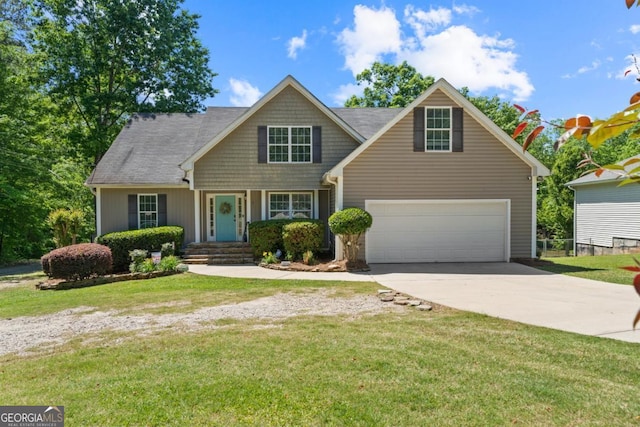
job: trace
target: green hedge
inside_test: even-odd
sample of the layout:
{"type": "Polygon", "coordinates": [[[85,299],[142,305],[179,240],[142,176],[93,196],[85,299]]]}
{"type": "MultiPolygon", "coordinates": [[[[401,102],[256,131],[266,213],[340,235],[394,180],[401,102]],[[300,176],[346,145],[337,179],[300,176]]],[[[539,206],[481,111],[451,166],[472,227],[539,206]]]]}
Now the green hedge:
{"type": "Polygon", "coordinates": [[[41,262],[45,274],[52,278],[70,280],[81,280],[96,275],[104,275],[111,271],[112,265],[112,255],[110,249],[106,246],[94,243],[82,243],[63,247],[52,251],[42,257],[41,262]]]}
{"type": "MultiPolygon", "coordinates": [[[[284,231],[284,227],[289,224],[296,223],[313,223],[323,226],[322,221],[310,219],[280,219],[276,220],[271,220],[255,221],[249,224],[250,243],[255,257],[262,257],[264,252],[274,252],[278,249],[285,250],[285,246],[283,238],[284,231]]],[[[323,245],[321,241],[320,246],[323,245]]]]}
{"type": "Polygon", "coordinates": [[[286,224],[283,228],[283,240],[285,252],[294,260],[302,259],[303,254],[307,251],[311,251],[316,254],[322,247],[324,232],[324,225],[321,221],[315,220],[310,220],[303,222],[297,222],[286,224]]]}
{"type": "Polygon", "coordinates": [[[164,227],[148,228],[144,229],[109,233],[98,237],[96,241],[101,244],[108,246],[111,250],[113,258],[113,267],[114,271],[119,272],[128,271],[130,261],[129,252],[135,249],[144,249],[148,251],[161,251],[163,243],[174,243],[176,252],[179,252],[184,238],[184,228],[177,226],[162,226],[164,227]]]}

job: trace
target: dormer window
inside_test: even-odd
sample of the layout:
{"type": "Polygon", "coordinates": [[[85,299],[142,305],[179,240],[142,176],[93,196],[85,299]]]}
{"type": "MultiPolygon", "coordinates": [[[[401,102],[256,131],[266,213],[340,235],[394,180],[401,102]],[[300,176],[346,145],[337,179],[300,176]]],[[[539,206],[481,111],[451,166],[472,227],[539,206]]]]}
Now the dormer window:
{"type": "Polygon", "coordinates": [[[289,126],[287,127],[268,127],[268,155],[269,163],[311,163],[312,159],[312,130],[311,126],[298,127],[289,126]]]}

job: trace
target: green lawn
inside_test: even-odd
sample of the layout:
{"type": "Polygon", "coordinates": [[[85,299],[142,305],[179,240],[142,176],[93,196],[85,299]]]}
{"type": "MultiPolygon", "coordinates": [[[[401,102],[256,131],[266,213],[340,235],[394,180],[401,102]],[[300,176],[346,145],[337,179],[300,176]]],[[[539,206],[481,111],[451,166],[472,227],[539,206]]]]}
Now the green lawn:
{"type": "MultiPolygon", "coordinates": [[[[543,270],[552,272],[590,279],[622,284],[631,284],[635,273],[620,269],[619,267],[635,265],[632,255],[608,255],[606,256],[555,257],[544,258],[542,264],[535,267],[543,270]]],[[[635,256],[640,259],[640,256],[635,256]]]]}
{"type": "MultiPolygon", "coordinates": [[[[223,321],[225,327],[205,332],[163,331],[144,337],[105,333],[114,340],[81,344],[78,339],[45,354],[27,357],[0,356],[0,401],[4,405],[64,405],[68,425],[257,425],[357,425],[361,426],[466,425],[640,425],[640,347],[636,344],[576,335],[438,307],[430,313],[413,310],[354,318],[302,316],[280,321],[223,321]]],[[[144,312],[143,303],[181,300],[193,303],[175,308],[186,312],[196,307],[243,300],[285,291],[304,292],[319,288],[336,289],[339,294],[374,293],[379,286],[373,283],[264,281],[182,275],[144,281],[128,282],[68,291],[35,291],[28,285],[0,289],[0,319],[36,311],[38,306],[49,313],[79,305],[144,312]]]]}

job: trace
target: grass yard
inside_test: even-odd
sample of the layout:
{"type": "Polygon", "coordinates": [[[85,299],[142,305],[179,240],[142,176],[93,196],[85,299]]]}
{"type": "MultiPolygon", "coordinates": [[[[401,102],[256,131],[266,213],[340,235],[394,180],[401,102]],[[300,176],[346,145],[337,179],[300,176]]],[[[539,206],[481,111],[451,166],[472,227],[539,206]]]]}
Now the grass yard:
{"type": "MultiPolygon", "coordinates": [[[[4,405],[64,405],[67,425],[182,425],[205,426],[254,425],[258,426],[303,425],[407,426],[420,425],[640,425],[640,350],[639,344],[575,335],[438,307],[430,313],[411,309],[369,316],[302,316],[281,320],[220,321],[220,329],[195,332],[164,330],[145,336],[108,332],[94,342],[76,339],[51,351],[31,356],[0,356],[0,401],[4,405]]],[[[34,291],[31,285],[4,287],[0,277],[0,319],[85,306],[145,313],[152,302],[190,301],[171,310],[189,311],[198,307],[251,299],[284,291],[307,292],[319,289],[336,290],[337,295],[374,294],[379,286],[373,283],[244,280],[184,275],[65,291],[34,291]]]]}
{"type": "Polygon", "coordinates": [[[536,268],[547,271],[595,280],[621,284],[631,284],[635,273],[620,269],[619,267],[635,265],[632,255],[608,255],[604,256],[559,257],[544,258],[541,263],[536,264],[536,268]]]}

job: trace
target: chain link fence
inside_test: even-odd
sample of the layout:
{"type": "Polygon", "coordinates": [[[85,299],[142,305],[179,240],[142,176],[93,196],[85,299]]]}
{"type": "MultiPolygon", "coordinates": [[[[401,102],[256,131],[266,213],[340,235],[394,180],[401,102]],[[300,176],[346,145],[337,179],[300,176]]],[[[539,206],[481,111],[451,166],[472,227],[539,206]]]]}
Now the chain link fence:
{"type": "Polygon", "coordinates": [[[574,239],[540,239],[536,241],[537,245],[537,257],[557,257],[574,256],[574,239]]]}

